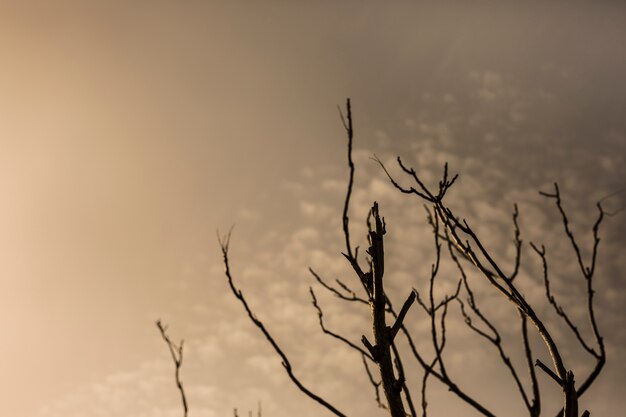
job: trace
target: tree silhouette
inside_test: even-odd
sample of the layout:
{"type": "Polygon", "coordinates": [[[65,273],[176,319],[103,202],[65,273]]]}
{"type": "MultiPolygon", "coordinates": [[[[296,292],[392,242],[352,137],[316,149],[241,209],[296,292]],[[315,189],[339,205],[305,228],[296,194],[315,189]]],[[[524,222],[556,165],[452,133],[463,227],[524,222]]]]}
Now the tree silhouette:
{"type": "MultiPolygon", "coordinates": [[[[427,294],[422,294],[412,287],[406,290],[407,296],[400,310],[396,309],[385,291],[385,244],[386,224],[375,201],[367,218],[369,245],[365,262],[358,260],[358,247],[352,247],[348,212],[354,181],[355,166],[352,157],[354,131],[351,104],[348,98],[345,113],[339,112],[348,138],[348,156],[349,175],[342,217],[345,250],[342,254],[350,265],[362,288],[357,291],[342,281],[330,283],[309,267],[310,272],[322,289],[331,293],[341,302],[366,304],[370,306],[372,331],[370,336],[363,335],[360,345],[327,328],[315,291],[310,287],[312,303],[318,314],[320,329],[362,357],[364,371],[373,386],[376,402],[393,417],[417,416],[419,407],[423,416],[427,415],[427,383],[434,378],[473,409],[485,416],[496,416],[487,406],[468,393],[448,371],[443,353],[446,347],[446,317],[453,307],[457,307],[469,329],[494,348],[493,360],[500,361],[512,378],[530,417],[541,416],[541,395],[536,368],[546,373],[557,385],[562,394],[563,407],[555,416],[579,417],[578,400],[596,380],[606,363],[606,350],[594,311],[594,276],[600,239],[598,230],[608,213],[597,203],[598,216],[592,229],[593,245],[590,260],[583,259],[578,241],[570,229],[568,217],[563,208],[558,184],[554,183],[554,191],[539,193],[555,203],[574,257],[586,286],[586,296],[580,303],[585,305],[593,339],[588,341],[552,292],[545,245],[529,243],[543,267],[543,282],[547,301],[593,362],[592,370],[576,384],[573,371],[562,355],[564,344],[546,326],[537,309],[521,291],[516,278],[520,269],[522,245],[518,207],[514,206],[512,217],[515,252],[512,271],[508,273],[468,222],[453,211],[446,201],[446,194],[455,184],[458,175],[450,176],[447,163],[437,187],[429,188],[413,169],[397,158],[398,166],[407,177],[401,181],[394,178],[378,158],[374,157],[397,192],[416,197],[425,206],[435,249],[427,294]],[[517,368],[502,342],[501,333],[493,320],[480,307],[467,278],[469,269],[474,270],[517,311],[521,339],[523,344],[523,362],[531,383],[524,383],[517,368]],[[428,357],[419,350],[414,336],[405,324],[414,303],[421,309],[430,322],[430,341],[435,355],[428,357]],[[459,277],[453,291],[440,298],[434,296],[439,280],[439,267],[443,257],[449,257],[456,267],[459,277]],[[550,366],[537,359],[531,346],[529,326],[538,333],[551,360],[550,366]],[[406,382],[408,378],[421,381],[421,401],[417,403],[406,382]],[[410,349],[409,354],[401,354],[397,345],[399,338],[405,339],[410,349]],[[420,365],[416,372],[404,364],[408,356],[420,365]],[[371,370],[378,367],[377,377],[371,370]],[[405,180],[411,185],[401,185],[405,180]]],[[[223,256],[225,274],[233,294],[240,302],[252,322],[262,333],[279,357],[288,376],[304,394],[338,417],[348,415],[307,387],[297,374],[291,362],[273,335],[256,315],[235,283],[230,265],[229,250],[232,229],[224,236],[218,236],[223,256]]]]}

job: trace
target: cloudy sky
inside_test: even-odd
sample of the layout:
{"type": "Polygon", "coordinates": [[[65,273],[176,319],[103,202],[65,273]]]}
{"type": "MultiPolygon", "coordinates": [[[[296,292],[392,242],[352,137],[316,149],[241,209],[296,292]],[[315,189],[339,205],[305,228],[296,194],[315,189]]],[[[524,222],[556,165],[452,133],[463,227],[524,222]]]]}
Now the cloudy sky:
{"type": "MultiPolygon", "coordinates": [[[[307,288],[316,288],[330,326],[356,342],[370,331],[367,308],[340,304],[315,284],[306,267],[314,267],[322,276],[356,284],[342,256],[341,212],[347,175],[345,136],[336,109],[350,96],[353,101],[357,177],[351,210],[354,242],[364,246],[363,224],[370,202],[378,199],[388,224],[387,286],[397,305],[413,287],[424,291],[434,252],[420,200],[395,193],[370,157],[375,154],[390,166],[399,154],[433,185],[445,161],[461,176],[449,198],[456,211],[474,225],[506,270],[512,267],[511,209],[518,201],[524,244],[520,284],[562,341],[565,358],[581,378],[591,364],[542,299],[540,263],[526,242],[545,243],[556,292],[590,341],[591,335],[580,300],[584,285],[552,203],[537,194],[558,180],[573,229],[588,260],[596,200],[624,189],[626,174],[626,8],[621,2],[478,2],[442,5],[423,2],[339,2],[65,1],[50,2],[8,1],[0,3],[0,353],[0,414],[14,417],[179,416],[181,412],[170,356],[153,322],[161,317],[175,340],[185,338],[183,376],[193,417],[218,417],[255,409],[260,400],[266,417],[327,415],[291,385],[275,355],[229,292],[214,231],[235,225],[230,258],[237,283],[288,354],[299,377],[349,415],[380,416],[358,355],[320,333],[307,288]]],[[[598,320],[606,340],[609,366],[582,401],[596,416],[626,407],[625,222],[623,213],[603,222],[596,278],[598,320]]],[[[446,359],[458,383],[493,411],[505,415],[525,415],[514,385],[494,356],[494,350],[465,328],[457,308],[451,310],[446,359]]],[[[511,354],[520,353],[514,311],[476,277],[476,293],[500,326],[511,354]]],[[[431,415],[475,415],[435,381],[428,387],[431,415]]],[[[415,307],[406,320],[429,356],[425,314],[415,307]]],[[[559,406],[557,388],[541,374],[547,416],[559,406]]],[[[459,273],[445,265],[440,276],[442,293],[454,286],[459,273]]],[[[421,371],[407,359],[407,370],[417,401],[421,371]]],[[[625,206],[623,193],[604,200],[610,211],[625,206]]],[[[542,346],[535,340],[536,355],[546,358],[542,346]]]]}

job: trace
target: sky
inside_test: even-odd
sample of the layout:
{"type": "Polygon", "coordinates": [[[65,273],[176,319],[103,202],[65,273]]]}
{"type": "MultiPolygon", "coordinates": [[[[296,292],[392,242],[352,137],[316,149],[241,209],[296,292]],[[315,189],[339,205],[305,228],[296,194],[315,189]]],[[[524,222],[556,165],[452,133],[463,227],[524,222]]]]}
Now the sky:
{"type": "MultiPolygon", "coordinates": [[[[368,308],[342,304],[324,292],[307,271],[309,266],[328,279],[357,284],[342,255],[341,216],[347,178],[346,137],[336,108],[352,98],[355,133],[356,184],[350,212],[353,242],[365,247],[364,221],[372,201],[377,200],[388,223],[386,272],[390,297],[399,305],[413,286],[424,292],[435,251],[420,200],[395,192],[371,157],[376,154],[406,184],[394,161],[399,154],[427,183],[435,185],[445,162],[461,176],[448,198],[457,213],[471,222],[506,269],[512,268],[511,210],[518,202],[523,245],[520,286],[563,343],[564,356],[578,376],[588,371],[590,362],[544,300],[539,261],[527,242],[546,244],[554,291],[589,339],[591,335],[580,300],[585,288],[553,203],[538,195],[558,181],[572,228],[588,261],[598,200],[617,192],[602,203],[613,212],[623,207],[626,172],[626,6],[620,2],[396,2],[391,5],[373,2],[64,1],[1,1],[0,7],[0,274],[1,414],[17,417],[176,416],[183,414],[173,378],[174,366],[154,322],[162,318],[174,340],[186,340],[182,373],[192,417],[213,417],[262,408],[265,417],[330,415],[292,386],[277,357],[228,290],[215,232],[235,224],[230,257],[236,283],[286,352],[301,380],[349,415],[381,416],[358,355],[320,332],[308,287],[318,294],[330,327],[356,342],[370,331],[368,308]]],[[[607,345],[608,366],[581,402],[598,416],[626,407],[625,212],[604,220],[596,274],[596,315],[607,345]]],[[[520,398],[492,348],[465,327],[457,307],[450,312],[446,357],[457,380],[498,415],[525,415],[520,398]]],[[[515,311],[475,276],[477,295],[501,329],[510,353],[520,353],[515,311]]],[[[427,388],[430,415],[477,415],[434,381],[427,388]]],[[[423,312],[414,307],[405,319],[428,354],[428,323],[423,312]]],[[[556,413],[560,400],[554,383],[541,376],[545,413],[556,413]]],[[[448,264],[442,267],[440,295],[453,288],[459,274],[448,264]]],[[[417,399],[422,372],[414,362],[407,371],[417,399]]],[[[547,357],[537,338],[532,340],[539,358],[547,357]]]]}

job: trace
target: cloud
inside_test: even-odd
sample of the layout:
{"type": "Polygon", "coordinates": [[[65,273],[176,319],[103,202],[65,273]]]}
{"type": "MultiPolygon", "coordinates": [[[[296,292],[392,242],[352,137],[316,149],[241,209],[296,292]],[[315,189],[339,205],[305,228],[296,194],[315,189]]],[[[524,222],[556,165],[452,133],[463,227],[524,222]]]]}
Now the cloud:
{"type": "Polygon", "coordinates": [[[489,102],[494,101],[498,96],[502,94],[503,90],[503,84],[501,75],[497,73],[489,71],[481,73],[474,72],[470,73],[470,77],[479,81],[480,85],[480,88],[478,92],[478,96],[483,100],[489,102]]]}
{"type": "Polygon", "coordinates": [[[329,179],[322,181],[321,188],[328,191],[345,193],[347,185],[347,181],[345,180],[329,179]]]}
{"type": "Polygon", "coordinates": [[[258,212],[250,209],[245,208],[241,208],[243,209],[238,210],[237,214],[241,219],[249,221],[254,221],[259,220],[260,216],[258,212]]]}

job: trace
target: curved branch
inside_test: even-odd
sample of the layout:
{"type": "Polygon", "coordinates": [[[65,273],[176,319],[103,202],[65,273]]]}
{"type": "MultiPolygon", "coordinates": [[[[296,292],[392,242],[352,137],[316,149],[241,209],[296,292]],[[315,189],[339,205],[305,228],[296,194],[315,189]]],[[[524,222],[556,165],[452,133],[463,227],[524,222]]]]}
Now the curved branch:
{"type": "Polygon", "coordinates": [[[235,285],[230,271],[228,254],[232,228],[223,238],[218,234],[218,240],[222,251],[225,270],[225,274],[232,292],[241,303],[254,325],[260,330],[282,360],[282,364],[285,370],[292,381],[302,392],[315,401],[337,416],[346,417],[346,415],[340,411],[326,400],[311,391],[303,385],[293,372],[291,364],[288,358],[264,325],[254,314],[250,308],[241,291],[235,285]]]}
{"type": "Polygon", "coordinates": [[[327,329],[324,324],[323,317],[323,312],[317,301],[317,299],[313,290],[312,287],[309,287],[310,293],[312,299],[312,303],[318,313],[318,317],[320,326],[323,332],[324,333],[342,342],[351,348],[355,350],[372,361],[374,361],[374,359],[370,354],[360,347],[355,344],[344,337],[327,329]]]}

